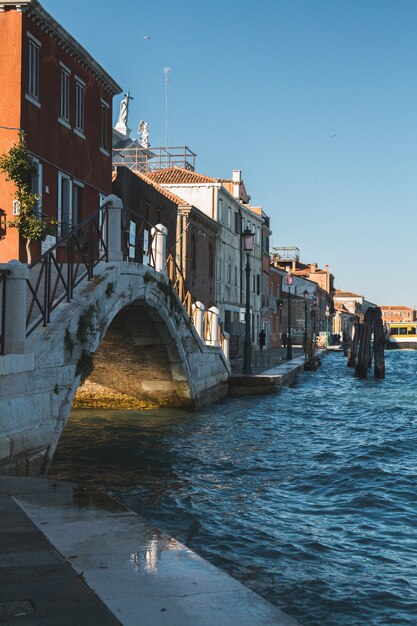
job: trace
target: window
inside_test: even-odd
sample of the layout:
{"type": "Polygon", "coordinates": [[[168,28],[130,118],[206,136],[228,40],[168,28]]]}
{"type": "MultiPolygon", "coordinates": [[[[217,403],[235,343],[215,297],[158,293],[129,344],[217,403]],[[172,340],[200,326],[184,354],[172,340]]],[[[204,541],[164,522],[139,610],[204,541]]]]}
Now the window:
{"type": "Polygon", "coordinates": [[[383,315],[385,318],[387,314],[384,310],[383,315]]]}
{"type": "Polygon", "coordinates": [[[399,313],[400,318],[401,317],[403,316],[403,312],[401,310],[399,313]]]}
{"type": "Polygon", "coordinates": [[[231,228],[232,224],[232,209],[229,205],[228,209],[227,220],[227,224],[228,228],[231,228]]]}
{"type": "Polygon", "coordinates": [[[242,223],[242,221],[239,213],[237,212],[235,212],[235,233],[237,234],[241,234],[242,228],[241,229],[242,223]]]}
{"type": "Polygon", "coordinates": [[[256,291],[257,295],[260,295],[261,275],[256,275],[256,291]]]}
{"type": "Polygon", "coordinates": [[[104,151],[108,151],[108,119],[109,105],[105,101],[101,100],[101,147],[104,151]]]}
{"type": "Polygon", "coordinates": [[[28,94],[37,100],[39,99],[39,60],[40,42],[28,33],[29,39],[29,61],[28,59],[29,67],[29,71],[28,94]]]}
{"type": "Polygon", "coordinates": [[[238,286],[238,270],[236,266],[235,265],[234,272],[234,282],[235,286],[238,286]]]}
{"type": "Polygon", "coordinates": [[[73,189],[73,226],[77,225],[82,221],[83,195],[83,189],[84,185],[80,182],[74,180],[73,189]]]}
{"type": "Polygon", "coordinates": [[[76,76],[75,81],[76,100],[75,123],[76,129],[83,132],[84,130],[84,97],[85,83],[80,79],[76,76]]]}
{"type": "Polygon", "coordinates": [[[232,271],[232,267],[230,263],[228,262],[226,262],[226,277],[225,275],[226,282],[227,284],[231,284],[232,271]]]}
{"type": "Polygon", "coordinates": [[[64,236],[68,233],[72,226],[73,219],[72,218],[72,186],[71,179],[65,174],[58,172],[58,231],[60,236],[64,236]]]}
{"type": "Polygon", "coordinates": [[[260,245],[261,241],[261,230],[259,226],[258,225],[256,232],[256,244],[259,245],[260,245]]]}
{"type": "Polygon", "coordinates": [[[69,86],[70,70],[60,62],[61,68],[61,81],[60,104],[60,118],[68,122],[69,120],[69,86]]]}

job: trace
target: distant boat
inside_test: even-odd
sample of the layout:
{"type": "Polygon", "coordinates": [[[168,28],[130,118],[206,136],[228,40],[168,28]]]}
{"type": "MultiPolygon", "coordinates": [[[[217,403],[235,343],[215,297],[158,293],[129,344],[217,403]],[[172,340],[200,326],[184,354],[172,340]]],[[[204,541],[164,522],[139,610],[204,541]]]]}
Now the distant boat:
{"type": "Polygon", "coordinates": [[[387,326],[386,335],[386,349],[417,349],[417,322],[409,323],[411,322],[403,322],[399,323],[392,323],[387,326]]]}

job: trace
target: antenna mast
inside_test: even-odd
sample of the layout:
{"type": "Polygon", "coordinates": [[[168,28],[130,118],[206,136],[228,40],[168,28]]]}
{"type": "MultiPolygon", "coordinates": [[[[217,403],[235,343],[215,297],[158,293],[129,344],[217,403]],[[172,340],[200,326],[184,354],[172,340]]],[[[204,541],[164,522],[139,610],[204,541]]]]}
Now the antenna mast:
{"type": "Polygon", "coordinates": [[[169,67],[164,67],[163,70],[165,77],[165,145],[167,152],[166,157],[168,160],[168,91],[169,73],[171,72],[171,68],[169,67]]]}

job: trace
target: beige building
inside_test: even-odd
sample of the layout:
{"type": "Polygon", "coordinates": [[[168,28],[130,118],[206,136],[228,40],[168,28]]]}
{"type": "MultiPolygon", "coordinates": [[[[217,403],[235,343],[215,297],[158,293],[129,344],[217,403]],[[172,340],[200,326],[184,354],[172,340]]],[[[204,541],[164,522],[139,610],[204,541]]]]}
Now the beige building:
{"type": "MultiPolygon", "coordinates": [[[[246,283],[245,272],[246,256],[242,250],[242,232],[248,227],[254,234],[254,249],[250,257],[251,270],[250,295],[252,322],[252,341],[256,342],[261,326],[262,284],[262,229],[264,220],[259,211],[252,208],[239,170],[233,171],[232,179],[228,180],[212,178],[183,168],[175,167],[147,173],[148,177],[164,188],[186,200],[189,204],[195,206],[218,224],[219,232],[216,250],[216,290],[215,297],[224,329],[234,335],[234,329],[244,320],[246,292],[246,283]]],[[[197,239],[196,246],[201,245],[201,241],[197,239]]]]}

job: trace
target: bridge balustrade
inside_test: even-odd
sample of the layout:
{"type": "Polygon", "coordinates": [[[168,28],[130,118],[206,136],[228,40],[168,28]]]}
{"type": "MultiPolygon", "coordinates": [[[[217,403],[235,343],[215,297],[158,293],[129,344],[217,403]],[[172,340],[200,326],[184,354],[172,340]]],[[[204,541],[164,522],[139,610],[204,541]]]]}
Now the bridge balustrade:
{"type": "MultiPolygon", "coordinates": [[[[94,270],[102,262],[128,261],[146,265],[167,276],[171,285],[177,294],[187,314],[194,323],[197,310],[202,312],[196,330],[205,344],[221,347],[228,359],[228,338],[220,327],[217,309],[204,310],[201,303],[196,303],[186,285],[186,280],[171,254],[166,258],[167,229],[161,224],[154,226],[138,213],[123,207],[120,199],[112,195],[101,206],[78,225],[69,231],[28,268],[19,262],[15,262],[30,275],[26,280],[22,306],[17,307],[13,301],[13,310],[19,309],[25,311],[25,321],[20,324],[24,330],[23,338],[29,337],[39,325],[47,326],[51,319],[51,314],[63,301],[70,302],[78,285],[86,278],[89,282],[94,276],[94,270]]],[[[13,299],[11,285],[13,274],[9,268],[10,263],[0,266],[0,354],[25,352],[25,347],[11,339],[11,333],[18,334],[16,328],[17,321],[14,314],[7,325],[8,303],[13,299]]]]}

